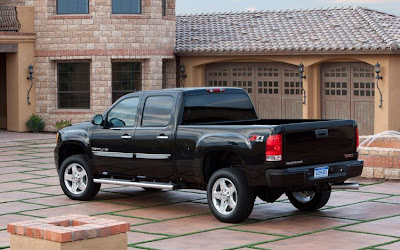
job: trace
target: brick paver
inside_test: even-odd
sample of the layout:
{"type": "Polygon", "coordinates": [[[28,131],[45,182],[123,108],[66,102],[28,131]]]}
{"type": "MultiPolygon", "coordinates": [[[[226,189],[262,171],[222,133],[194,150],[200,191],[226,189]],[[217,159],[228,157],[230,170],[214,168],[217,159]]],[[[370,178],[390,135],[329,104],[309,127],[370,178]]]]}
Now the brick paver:
{"type": "Polygon", "coordinates": [[[0,132],[0,249],[8,249],[10,235],[5,230],[7,223],[33,219],[40,217],[58,216],[72,213],[76,214],[91,215],[106,219],[114,219],[129,222],[131,226],[128,238],[129,249],[157,248],[162,249],[224,249],[228,248],[247,249],[356,249],[360,248],[373,249],[400,249],[400,182],[380,182],[372,180],[361,180],[365,185],[358,191],[336,191],[332,193],[331,200],[321,211],[310,213],[299,212],[290,204],[284,194],[275,204],[269,204],[257,199],[253,212],[247,220],[240,224],[229,224],[221,223],[213,217],[208,208],[205,192],[194,190],[147,192],[139,188],[105,185],[93,201],[86,202],[69,200],[62,192],[54,165],[53,152],[55,143],[53,134],[45,134],[43,138],[31,135],[18,135],[18,140],[11,140],[9,133],[5,140],[0,132]]]}
{"type": "Polygon", "coordinates": [[[386,242],[390,242],[395,239],[385,236],[371,235],[352,232],[348,232],[333,230],[329,230],[327,231],[319,232],[303,236],[295,237],[291,238],[264,244],[257,245],[257,247],[265,248],[270,249],[336,249],[347,250],[363,248],[374,245],[381,244],[386,242]]]}

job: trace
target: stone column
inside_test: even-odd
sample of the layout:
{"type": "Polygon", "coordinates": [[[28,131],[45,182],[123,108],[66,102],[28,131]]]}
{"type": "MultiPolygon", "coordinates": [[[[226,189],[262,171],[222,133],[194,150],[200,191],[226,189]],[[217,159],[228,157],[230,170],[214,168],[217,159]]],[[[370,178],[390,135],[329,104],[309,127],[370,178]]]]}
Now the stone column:
{"type": "Polygon", "coordinates": [[[143,66],[142,73],[143,71],[143,77],[142,90],[153,90],[162,89],[162,57],[160,56],[152,56],[151,58],[144,61],[143,66]]]}

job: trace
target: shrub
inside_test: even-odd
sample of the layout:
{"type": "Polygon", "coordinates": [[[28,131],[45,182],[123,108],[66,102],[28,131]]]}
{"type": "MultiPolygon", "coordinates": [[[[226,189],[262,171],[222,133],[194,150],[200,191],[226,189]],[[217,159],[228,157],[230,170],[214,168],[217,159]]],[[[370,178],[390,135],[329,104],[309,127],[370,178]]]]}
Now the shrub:
{"type": "Polygon", "coordinates": [[[45,123],[43,118],[35,114],[32,114],[26,123],[26,125],[30,131],[35,132],[33,133],[39,132],[43,130],[45,126],[45,123]]]}
{"type": "Polygon", "coordinates": [[[59,120],[61,121],[56,121],[56,125],[55,123],[54,128],[58,131],[64,128],[72,125],[71,120],[59,120]]]}

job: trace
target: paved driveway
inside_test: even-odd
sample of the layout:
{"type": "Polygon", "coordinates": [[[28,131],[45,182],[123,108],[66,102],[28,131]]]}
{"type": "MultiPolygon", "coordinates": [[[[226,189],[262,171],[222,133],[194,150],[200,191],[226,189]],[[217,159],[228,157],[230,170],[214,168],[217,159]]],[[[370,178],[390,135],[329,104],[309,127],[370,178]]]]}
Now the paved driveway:
{"type": "Polygon", "coordinates": [[[361,191],[342,191],[334,192],[327,206],[322,211],[311,213],[301,213],[294,209],[284,196],[275,204],[268,204],[258,200],[249,219],[243,223],[234,225],[221,223],[210,214],[204,191],[186,190],[163,192],[146,192],[142,189],[104,185],[98,196],[92,202],[79,202],[70,200],[62,194],[53,162],[54,135],[44,135],[28,140],[11,140],[0,140],[0,249],[9,247],[9,236],[5,228],[8,222],[66,214],[83,214],[123,220],[131,223],[131,230],[128,234],[129,247],[133,249],[137,248],[182,249],[224,249],[228,248],[263,249],[400,249],[400,183],[379,183],[365,180],[361,191]]]}

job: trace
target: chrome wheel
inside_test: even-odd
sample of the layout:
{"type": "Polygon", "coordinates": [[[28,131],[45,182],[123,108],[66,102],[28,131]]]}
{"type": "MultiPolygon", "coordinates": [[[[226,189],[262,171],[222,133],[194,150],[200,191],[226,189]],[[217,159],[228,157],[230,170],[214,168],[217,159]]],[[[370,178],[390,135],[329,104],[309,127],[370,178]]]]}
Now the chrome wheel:
{"type": "Polygon", "coordinates": [[[315,196],[315,192],[313,191],[303,191],[301,192],[292,192],[293,197],[298,201],[302,203],[307,203],[311,201],[314,197],[315,196]]]}
{"type": "Polygon", "coordinates": [[[69,192],[70,192],[75,195],[77,195],[81,194],[86,190],[88,183],[88,176],[86,171],[80,164],[76,163],[71,163],[73,164],[68,165],[65,170],[64,173],[64,183],[69,192]]]}
{"type": "Polygon", "coordinates": [[[226,178],[219,178],[214,184],[212,190],[212,201],[215,208],[218,212],[224,215],[228,215],[232,213],[234,210],[236,206],[237,202],[237,191],[235,186],[232,181],[226,178]]]}

